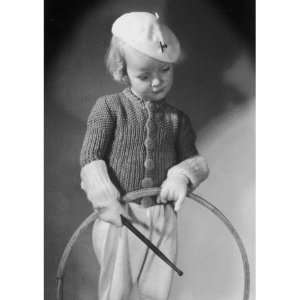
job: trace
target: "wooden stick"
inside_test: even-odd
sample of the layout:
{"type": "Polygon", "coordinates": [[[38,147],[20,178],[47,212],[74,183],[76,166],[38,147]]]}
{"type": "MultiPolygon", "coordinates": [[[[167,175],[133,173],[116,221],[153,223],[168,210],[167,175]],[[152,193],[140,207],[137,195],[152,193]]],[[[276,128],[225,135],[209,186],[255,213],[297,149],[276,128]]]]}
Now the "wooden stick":
{"type": "Polygon", "coordinates": [[[129,219],[128,219],[121,214],[120,216],[123,224],[125,226],[143,242],[161,259],[166,263],[180,276],[184,275],[183,274],[183,271],[182,271],[176,267],[176,265],[171,262],[153,243],[149,240],[138,230],[133,226],[129,219]]]}

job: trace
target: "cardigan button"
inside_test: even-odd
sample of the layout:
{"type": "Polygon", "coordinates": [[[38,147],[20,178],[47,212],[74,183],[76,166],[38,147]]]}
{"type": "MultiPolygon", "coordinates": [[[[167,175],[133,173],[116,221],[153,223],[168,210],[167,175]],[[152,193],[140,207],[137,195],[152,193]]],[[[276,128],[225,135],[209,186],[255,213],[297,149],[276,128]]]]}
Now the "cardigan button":
{"type": "Polygon", "coordinates": [[[154,148],[154,142],[152,138],[147,138],[145,141],[144,146],[145,144],[146,149],[151,150],[155,149],[154,148]]]}
{"type": "Polygon", "coordinates": [[[154,161],[151,159],[146,159],[144,163],[144,165],[147,170],[151,170],[154,169],[154,161]]]}
{"type": "Polygon", "coordinates": [[[148,177],[147,177],[143,179],[141,183],[142,188],[148,188],[153,187],[153,182],[152,178],[148,177]]]}
{"type": "Polygon", "coordinates": [[[152,197],[143,197],[140,201],[140,205],[144,207],[145,208],[147,208],[155,205],[156,203],[155,199],[152,197]]]}

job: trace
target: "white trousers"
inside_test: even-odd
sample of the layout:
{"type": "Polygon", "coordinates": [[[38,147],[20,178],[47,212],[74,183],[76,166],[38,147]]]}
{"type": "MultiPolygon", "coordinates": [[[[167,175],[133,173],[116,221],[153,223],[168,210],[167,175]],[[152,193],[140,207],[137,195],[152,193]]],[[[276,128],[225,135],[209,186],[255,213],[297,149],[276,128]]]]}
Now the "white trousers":
{"type": "MultiPolygon", "coordinates": [[[[100,265],[100,273],[98,289],[98,300],[168,300],[174,271],[164,262],[149,248],[124,226],[119,228],[101,220],[97,220],[94,225],[93,230],[93,244],[96,255],[100,265]]],[[[169,258],[172,262],[176,263],[177,243],[177,226],[176,215],[171,205],[158,205],[146,208],[131,202],[128,206],[128,213],[134,226],[141,232],[169,258]]]]}

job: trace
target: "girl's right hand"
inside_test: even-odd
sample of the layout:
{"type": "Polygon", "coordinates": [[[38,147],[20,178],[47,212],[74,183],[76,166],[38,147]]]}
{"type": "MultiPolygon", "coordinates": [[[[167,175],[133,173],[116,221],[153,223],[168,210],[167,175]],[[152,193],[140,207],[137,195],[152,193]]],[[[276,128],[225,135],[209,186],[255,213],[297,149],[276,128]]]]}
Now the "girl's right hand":
{"type": "Polygon", "coordinates": [[[179,174],[178,175],[168,176],[166,180],[162,183],[161,188],[160,194],[158,198],[158,202],[166,203],[169,201],[173,201],[175,202],[174,209],[177,213],[181,207],[184,200],[187,194],[188,182],[189,182],[187,177],[183,175],[179,174]]]}
{"type": "Polygon", "coordinates": [[[124,207],[123,206],[119,201],[116,204],[114,201],[110,201],[112,202],[107,206],[95,207],[95,209],[99,214],[99,218],[104,221],[112,224],[118,227],[120,227],[123,225],[120,216],[121,214],[125,216],[127,216],[127,214],[124,207]]]}

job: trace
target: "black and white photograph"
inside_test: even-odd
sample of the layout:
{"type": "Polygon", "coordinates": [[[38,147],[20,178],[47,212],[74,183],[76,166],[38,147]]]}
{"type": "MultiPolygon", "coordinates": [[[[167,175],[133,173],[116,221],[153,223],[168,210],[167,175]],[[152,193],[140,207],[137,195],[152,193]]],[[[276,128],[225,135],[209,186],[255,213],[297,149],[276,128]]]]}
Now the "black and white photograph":
{"type": "Polygon", "coordinates": [[[254,300],[256,292],[255,168],[256,102],[255,76],[256,62],[255,0],[194,0],[112,1],[44,0],[44,300],[254,300]]]}
{"type": "Polygon", "coordinates": [[[1,156],[0,264],[1,299],[90,300],[159,300],[267,300],[298,299],[300,259],[299,177],[300,159],[299,127],[300,5],[297,1],[213,0],[155,0],[151,1],[139,0],[66,0],[24,1],[1,1],[0,8],[0,118],[1,156]]]}

